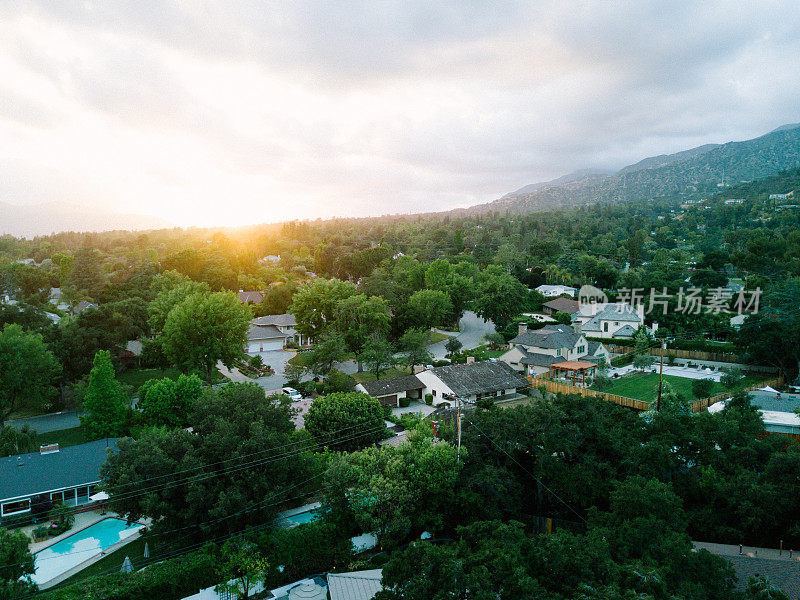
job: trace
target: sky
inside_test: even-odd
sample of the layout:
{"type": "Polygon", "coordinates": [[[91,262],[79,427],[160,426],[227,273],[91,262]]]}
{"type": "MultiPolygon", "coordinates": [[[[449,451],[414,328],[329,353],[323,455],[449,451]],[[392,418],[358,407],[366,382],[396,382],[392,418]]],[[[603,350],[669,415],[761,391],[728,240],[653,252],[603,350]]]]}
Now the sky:
{"type": "Polygon", "coordinates": [[[235,225],[317,217],[362,216],[443,210],[491,201],[519,187],[584,168],[616,169],[646,157],[701,145],[756,137],[782,124],[800,122],[800,13],[795,2],[618,2],[473,0],[381,1],[177,1],[27,2],[0,2],[0,203],[27,204],[62,201],[123,212],[157,215],[179,225],[235,225]]]}

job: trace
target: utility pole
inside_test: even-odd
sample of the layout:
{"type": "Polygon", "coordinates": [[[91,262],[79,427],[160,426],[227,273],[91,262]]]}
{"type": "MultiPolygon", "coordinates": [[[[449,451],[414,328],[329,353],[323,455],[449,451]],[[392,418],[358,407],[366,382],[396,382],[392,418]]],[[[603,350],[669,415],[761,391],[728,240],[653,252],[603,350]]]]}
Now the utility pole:
{"type": "Polygon", "coordinates": [[[657,396],[656,412],[660,412],[660,406],[662,393],[663,373],[663,362],[664,354],[666,350],[667,346],[666,339],[662,345],[662,352],[660,358],[659,380],[658,397],[657,396]]]}
{"type": "Polygon", "coordinates": [[[456,396],[457,406],[457,463],[460,463],[461,432],[461,400],[460,396],[456,396]]]}

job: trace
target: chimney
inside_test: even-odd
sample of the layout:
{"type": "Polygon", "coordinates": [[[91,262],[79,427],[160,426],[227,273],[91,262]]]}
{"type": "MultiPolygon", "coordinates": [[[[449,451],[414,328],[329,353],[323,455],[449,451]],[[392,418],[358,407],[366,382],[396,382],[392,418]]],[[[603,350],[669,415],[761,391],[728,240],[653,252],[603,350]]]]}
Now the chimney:
{"type": "Polygon", "coordinates": [[[518,326],[518,334],[521,335],[527,332],[528,328],[527,322],[523,323],[519,323],[518,326]]]}
{"type": "Polygon", "coordinates": [[[40,454],[43,455],[48,454],[55,453],[59,452],[59,443],[53,443],[55,444],[43,445],[40,446],[40,454]]]}
{"type": "Polygon", "coordinates": [[[473,356],[467,356],[466,360],[466,364],[473,364],[475,361],[475,357],[473,356]]]}
{"type": "Polygon", "coordinates": [[[580,320],[576,320],[572,322],[572,326],[575,333],[582,333],[582,323],[580,320]]]}

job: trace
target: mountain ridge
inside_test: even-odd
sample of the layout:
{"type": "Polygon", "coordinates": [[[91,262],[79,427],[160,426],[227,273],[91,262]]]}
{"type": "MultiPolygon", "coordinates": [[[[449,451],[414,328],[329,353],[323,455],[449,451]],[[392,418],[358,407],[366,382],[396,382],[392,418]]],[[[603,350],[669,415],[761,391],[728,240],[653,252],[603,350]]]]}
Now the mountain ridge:
{"type": "Polygon", "coordinates": [[[691,197],[715,192],[721,187],[774,175],[780,171],[800,165],[800,124],[786,124],[758,137],[747,140],[705,145],[671,154],[648,157],[608,175],[599,174],[575,176],[592,170],[583,170],[546,182],[524,186],[493,201],[458,210],[459,213],[476,214],[491,212],[525,213],[576,207],[602,202],[626,202],[650,198],[670,196],[691,197]]]}

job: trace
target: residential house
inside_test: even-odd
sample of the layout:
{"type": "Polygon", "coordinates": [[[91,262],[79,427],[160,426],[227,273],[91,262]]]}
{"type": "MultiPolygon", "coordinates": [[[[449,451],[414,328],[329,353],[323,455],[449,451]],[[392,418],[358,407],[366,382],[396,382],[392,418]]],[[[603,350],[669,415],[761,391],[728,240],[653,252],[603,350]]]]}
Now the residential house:
{"type": "Polygon", "coordinates": [[[576,313],[579,309],[579,301],[563,297],[559,297],[543,303],[542,310],[546,315],[552,315],[558,312],[562,312],[570,315],[576,313]]]}
{"type": "Polygon", "coordinates": [[[278,264],[281,260],[281,255],[268,255],[259,259],[258,262],[262,264],[274,265],[278,264]]]}
{"type": "Polygon", "coordinates": [[[116,438],[110,438],[62,448],[55,444],[41,447],[39,452],[0,458],[0,516],[5,518],[30,512],[35,499],[42,497],[51,501],[60,500],[72,507],[90,503],[89,497],[94,493],[95,486],[100,483],[100,468],[106,460],[109,452],[116,451],[116,438]]]}
{"type": "Polygon", "coordinates": [[[364,392],[379,400],[382,405],[389,406],[394,408],[400,406],[400,400],[405,398],[419,400],[423,399],[423,391],[425,386],[416,375],[410,375],[365,382],[356,385],[356,391],[364,392]]]}
{"type": "Polygon", "coordinates": [[[247,343],[244,350],[249,354],[253,354],[261,352],[280,350],[285,346],[287,337],[285,333],[281,332],[278,328],[272,325],[260,325],[252,322],[247,333],[247,343]]]}
{"type": "MultiPolygon", "coordinates": [[[[580,310],[571,316],[574,329],[588,337],[594,337],[610,339],[632,339],[640,326],[644,325],[644,305],[638,303],[635,307],[627,303],[620,302],[616,303],[585,303],[580,305],[580,310]]],[[[655,322],[649,332],[654,334],[658,326],[655,322]]]]}
{"type": "Polygon", "coordinates": [[[293,342],[300,346],[308,345],[312,342],[311,338],[300,333],[296,329],[297,323],[295,315],[287,313],[276,315],[268,315],[254,319],[252,322],[258,325],[272,325],[281,331],[286,337],[286,343],[293,342]]]}
{"type": "Polygon", "coordinates": [[[241,303],[246,304],[261,304],[264,298],[264,291],[247,291],[239,290],[238,296],[241,303]]]}
{"type": "Polygon", "coordinates": [[[374,569],[351,572],[329,573],[327,577],[328,589],[330,600],[372,600],[378,592],[382,590],[382,569],[374,569]]]}
{"type": "Polygon", "coordinates": [[[455,405],[457,396],[470,404],[482,399],[491,398],[502,399],[516,396],[524,389],[530,386],[529,381],[503,361],[484,361],[478,362],[468,359],[467,364],[454,364],[421,371],[416,376],[425,386],[423,392],[432,394],[434,405],[455,405]]]}
{"type": "Polygon", "coordinates": [[[555,298],[563,295],[567,295],[573,298],[577,292],[577,289],[573,287],[562,285],[554,285],[544,284],[535,288],[535,290],[547,298],[555,298]]]}
{"type": "Polygon", "coordinates": [[[610,354],[601,342],[590,342],[580,332],[576,332],[572,327],[562,324],[548,325],[539,329],[529,330],[525,324],[521,324],[518,335],[509,342],[510,349],[499,359],[509,364],[514,370],[522,372],[526,375],[537,375],[549,372],[551,365],[562,362],[577,360],[596,363],[603,359],[610,363],[610,354]]]}
{"type": "Polygon", "coordinates": [[[96,309],[100,307],[96,304],[86,300],[83,300],[73,307],[72,312],[76,315],[81,313],[89,309],[96,309]]]}

